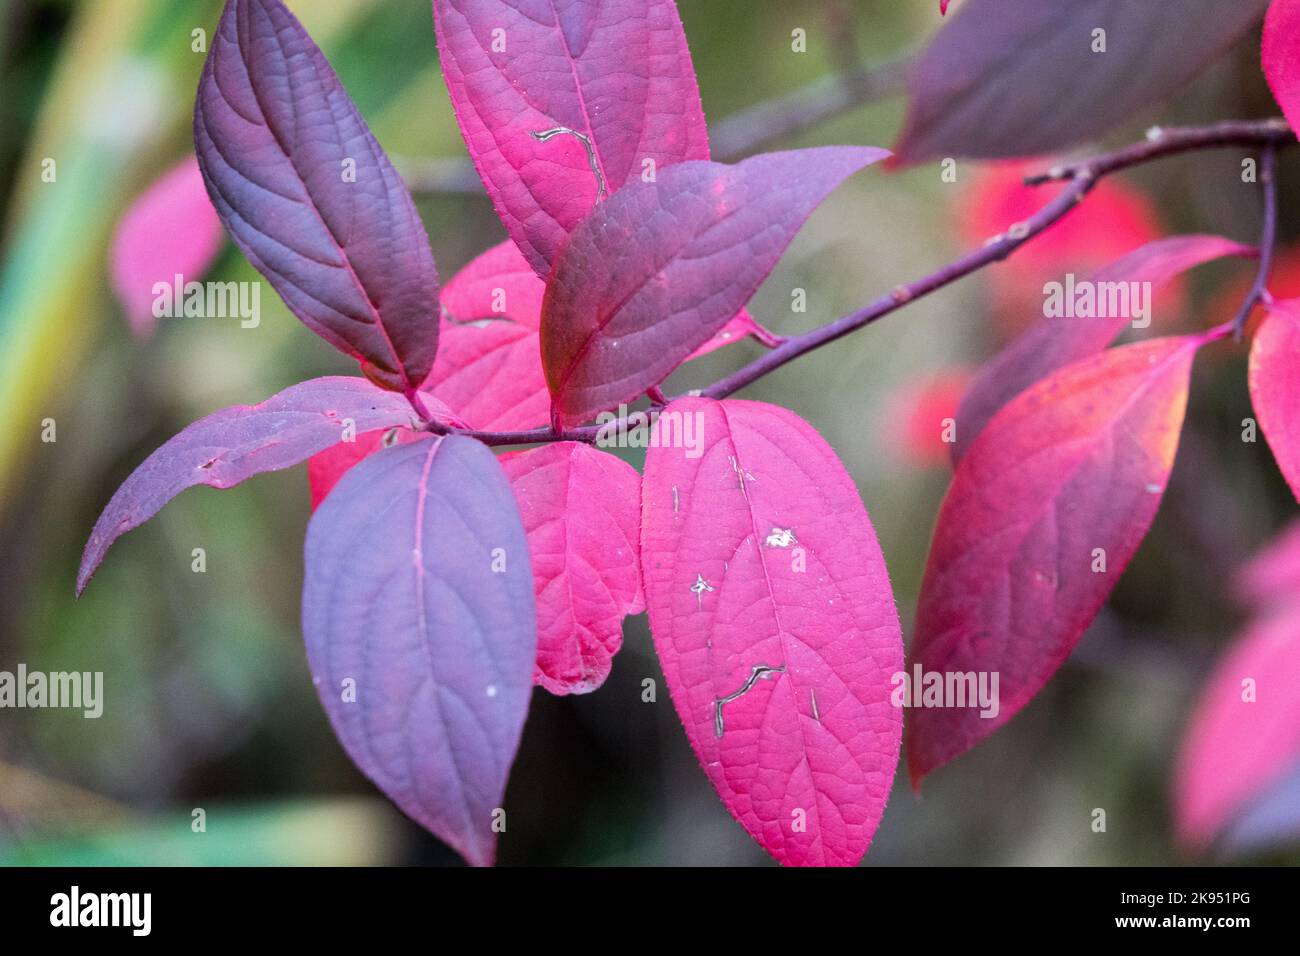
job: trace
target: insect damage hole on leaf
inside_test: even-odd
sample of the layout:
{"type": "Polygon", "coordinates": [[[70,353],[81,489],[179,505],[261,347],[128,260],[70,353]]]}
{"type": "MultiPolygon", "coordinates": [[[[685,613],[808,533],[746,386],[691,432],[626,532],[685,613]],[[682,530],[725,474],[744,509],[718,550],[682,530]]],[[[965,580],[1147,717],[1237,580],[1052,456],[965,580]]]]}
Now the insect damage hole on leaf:
{"type": "Polygon", "coordinates": [[[735,701],[751,690],[759,679],[774,679],[774,675],[785,673],[785,665],[775,666],[760,664],[754,666],[749,676],[738,690],[721,698],[716,698],[713,704],[715,720],[715,736],[721,738],[725,731],[723,708],[725,704],[735,701]]]}
{"type": "Polygon", "coordinates": [[[590,137],[580,131],[564,126],[558,126],[550,129],[539,131],[533,131],[528,134],[541,143],[545,143],[557,136],[564,135],[572,136],[578,140],[585,150],[590,168],[597,181],[598,189],[596,202],[602,202],[608,195],[608,188],[605,176],[602,170],[598,156],[590,137]]]}

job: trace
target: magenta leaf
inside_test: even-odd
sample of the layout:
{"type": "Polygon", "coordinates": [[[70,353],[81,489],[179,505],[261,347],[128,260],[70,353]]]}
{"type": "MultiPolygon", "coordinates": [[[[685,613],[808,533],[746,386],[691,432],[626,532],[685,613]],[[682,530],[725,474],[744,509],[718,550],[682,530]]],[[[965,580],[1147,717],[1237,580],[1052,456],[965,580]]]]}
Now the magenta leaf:
{"type": "Polygon", "coordinates": [[[471,439],[451,436],[385,448],[350,470],[313,516],[307,532],[302,617],[309,662],[322,704],[341,743],[356,765],[405,812],[476,865],[492,864],[506,783],[529,706],[537,642],[528,546],[509,485],[490,449],[471,439]]]}
{"type": "Polygon", "coordinates": [[[138,197],[118,224],[112,242],[110,269],[114,287],[134,333],[143,338],[154,333],[159,318],[154,309],[156,284],[174,285],[179,274],[185,282],[196,281],[210,268],[222,246],[222,225],[209,199],[195,156],[188,157],[160,178],[138,197]]]}
{"type": "Polygon", "coordinates": [[[998,680],[997,706],[943,706],[914,708],[906,725],[909,770],[914,784],[1003,725],[1035,695],[1068,656],[1101,607],[1143,539],[1161,501],[1178,447],[1193,357],[1205,337],[1159,338],[1106,351],[1066,367],[1017,396],[994,417],[962,458],[940,512],[919,599],[915,636],[910,648],[909,673],[929,674],[986,676],[988,686],[998,680]]]}
{"type": "Polygon", "coordinates": [[[420,440],[424,433],[411,427],[396,426],[369,431],[359,435],[352,441],[342,441],[312,456],[308,461],[308,473],[311,511],[315,511],[346,473],[357,464],[383,448],[420,440]]]}
{"type": "Polygon", "coordinates": [[[472,261],[444,286],[441,298],[443,312],[439,353],[425,384],[476,429],[509,431],[540,427],[546,423],[549,397],[541,364],[538,329],[545,287],[511,241],[495,246],[472,261]]]}
{"type": "Polygon", "coordinates": [[[1249,562],[1238,575],[1237,590],[1242,600],[1259,609],[1290,601],[1300,604],[1300,521],[1295,521],[1275,542],[1249,562]]]}
{"type": "Polygon", "coordinates": [[[433,9],[443,72],[466,143],[502,222],[539,275],[545,277],[568,235],[597,202],[628,183],[654,177],[672,163],[709,159],[707,132],[694,70],[675,4],[672,0],[434,0],[433,9]]]}
{"type": "Polygon", "coordinates": [[[502,465],[514,491],[527,536],[532,560],[537,605],[538,647],[534,682],[556,695],[589,693],[603,684],[610,671],[612,659],[622,645],[622,618],[644,610],[639,563],[640,477],[632,467],[615,456],[581,444],[563,442],[502,458],[502,465]]]}
{"type": "Polygon", "coordinates": [[[340,350],[359,359],[366,375],[388,389],[413,392],[429,373],[437,348],[438,280],[428,239],[409,193],[317,46],[280,0],[228,0],[201,78],[193,123],[197,154],[212,200],[233,240],[307,326],[340,350]]]}
{"type": "Polygon", "coordinates": [[[1272,0],[1265,18],[1261,56],[1264,73],[1275,98],[1288,122],[1294,129],[1300,126],[1300,3],[1295,0],[1272,0]]]}
{"type": "Polygon", "coordinates": [[[1235,590],[1254,611],[1254,619],[1209,678],[1193,713],[1178,762],[1174,790],[1175,824],[1180,841],[1191,850],[1204,851],[1212,845],[1227,852],[1270,844],[1300,832],[1300,803],[1295,799],[1300,778],[1300,522],[1294,522],[1239,572],[1235,590]]]}
{"type": "Polygon", "coordinates": [[[1071,0],[1067,3],[1046,3],[1041,0],[968,0],[940,30],[912,68],[908,119],[896,150],[902,164],[952,156],[988,158],[1033,156],[1054,152],[1092,138],[1170,96],[1209,65],[1258,21],[1268,0],[1178,0],[1174,2],[1133,2],[1129,0],[1071,0]]]}
{"type": "Polygon", "coordinates": [[[1279,466],[1293,493],[1300,501],[1300,298],[1274,302],[1254,337],[1251,349],[1248,381],[1253,404],[1260,426],[1279,466]]]}
{"type": "Polygon", "coordinates": [[[254,475],[287,468],[340,441],[348,430],[358,434],[379,428],[412,424],[415,414],[406,399],[357,377],[324,377],[301,383],[281,392],[259,405],[227,408],[194,423],[151,454],[118,489],[98,519],[84,551],[77,582],[77,594],[82,591],[116,538],[146,522],[183,489],[202,484],[221,489],[232,487],[254,475]]]}
{"type": "Polygon", "coordinates": [[[796,865],[854,865],[865,855],[887,800],[897,765],[903,715],[891,701],[891,681],[903,664],[900,626],[881,552],[855,485],[829,446],[808,424],[784,409],[753,402],[681,399],[660,415],[648,454],[643,488],[642,564],[651,629],[672,698],[698,759],[728,809],[762,847],[781,863],[796,865]]]}
{"type": "MultiPolygon", "coordinates": [[[[1249,257],[1258,254],[1255,249],[1218,236],[1193,234],[1163,238],[1146,244],[1095,272],[1076,286],[1075,300],[1086,290],[1107,314],[1099,316],[1054,316],[1041,318],[983,367],[962,400],[957,416],[956,440],[951,449],[956,463],[998,410],[1019,393],[1056,370],[1108,347],[1126,327],[1150,325],[1151,315],[1136,316],[1133,283],[1148,284],[1152,292],[1193,267],[1227,256],[1249,257]]],[[[1145,299],[1148,311],[1152,302],[1140,285],[1137,294],[1145,299]]],[[[1066,282],[1060,282],[1062,298],[1066,297],[1066,282]]]]}
{"type": "Polygon", "coordinates": [[[743,309],[711,338],[698,348],[688,357],[688,361],[704,356],[750,336],[770,345],[775,343],[773,333],[764,328],[747,310],[743,309]]]}
{"type": "MultiPolygon", "coordinates": [[[[438,357],[424,387],[434,391],[476,429],[509,431],[545,426],[550,398],[541,362],[539,330],[545,284],[537,277],[512,241],[507,241],[478,256],[445,285],[442,292],[443,315],[438,357]]],[[[753,335],[763,339],[771,335],[744,310],[689,357],[696,358],[753,335]]]]}
{"type": "MultiPolygon", "coordinates": [[[[1255,621],[1224,658],[1207,682],[1192,717],[1175,774],[1175,824],[1180,841],[1193,850],[1205,850],[1236,819],[1276,788],[1284,786],[1300,767],[1300,603],[1293,602],[1255,621]]],[[[1292,801],[1289,812],[1291,828],[1297,828],[1296,804],[1292,801]]]]}
{"type": "Polygon", "coordinates": [[[632,400],[660,382],[739,313],[765,279],[813,209],[848,176],[889,154],[883,150],[861,147],[826,147],[760,155],[735,165],[689,162],[662,170],[655,183],[632,183],[597,207],[576,230],[557,261],[542,312],[542,357],[552,398],[552,416],[562,425],[580,424],[598,412],[632,400]]]}

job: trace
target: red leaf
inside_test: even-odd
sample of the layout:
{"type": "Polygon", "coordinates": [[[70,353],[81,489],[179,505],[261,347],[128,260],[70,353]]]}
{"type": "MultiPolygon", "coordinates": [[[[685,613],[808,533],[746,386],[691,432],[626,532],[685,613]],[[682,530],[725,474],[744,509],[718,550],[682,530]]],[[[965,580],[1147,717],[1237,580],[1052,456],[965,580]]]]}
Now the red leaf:
{"type": "Polygon", "coordinates": [[[1105,600],[1146,533],[1161,499],[1178,445],[1192,360],[1202,338],[1163,338],[1121,347],[1070,365],[1021,394],[998,413],[964,456],[940,512],[920,596],[908,672],[998,674],[1000,698],[996,714],[982,717],[980,707],[918,708],[911,713],[906,736],[912,783],[974,745],[1021,710],[1064,661],[1105,600]]]}
{"type": "Polygon", "coordinates": [[[374,430],[358,435],[354,441],[342,441],[312,456],[308,462],[308,470],[311,510],[315,511],[341,479],[350,469],[382,448],[400,444],[406,444],[420,439],[425,433],[406,427],[398,426],[374,430]]]}
{"type": "MultiPolygon", "coordinates": [[[[1164,233],[1152,200],[1123,177],[1107,177],[1092,190],[1087,201],[1002,263],[982,274],[992,294],[991,308],[999,333],[1015,336],[1043,312],[1043,285],[1070,272],[1084,276],[1158,238],[1164,233]]],[[[970,184],[959,194],[955,219],[962,241],[976,247],[1031,217],[1063,186],[1052,184],[1031,188],[1022,182],[1026,175],[1040,172],[1049,164],[1045,159],[1026,162],[1004,162],[962,171],[970,184]]],[[[1182,289],[1176,285],[1161,303],[1161,313],[1176,313],[1182,304],[1182,289]]]]}
{"type": "Polygon", "coordinates": [[[1259,424],[1287,481],[1296,497],[1300,501],[1300,298],[1275,302],[1254,336],[1250,355],[1249,387],[1259,424]]]}
{"type": "Polygon", "coordinates": [[[601,411],[632,400],[660,382],[739,313],[765,279],[812,210],[848,176],[888,154],[873,148],[830,147],[760,155],[733,166],[693,161],[663,169],[654,183],[632,183],[598,206],[576,230],[557,261],[542,313],[542,355],[553,402],[552,414],[563,426],[578,424],[601,411]]]}
{"type": "Polygon", "coordinates": [[[967,0],[918,58],[912,70],[908,116],[897,150],[899,161],[912,163],[949,155],[988,158],[1043,155],[1091,139],[1171,95],[1218,58],[1257,22],[1267,0],[1178,0],[1174,2],[1130,2],[1126,0],[1072,0],[1068,3],[1045,3],[1041,0],[967,0]],[[1097,30],[1104,30],[1105,50],[1096,50],[1097,30]]]}
{"type": "Polygon", "coordinates": [[[135,335],[146,338],[155,331],[158,319],[154,312],[155,284],[164,283],[171,286],[179,274],[186,282],[199,280],[212,264],[221,248],[223,235],[221,222],[208,197],[196,158],[191,155],[161,177],[136,199],[116,228],[111,251],[111,271],[114,285],[135,335]]]}
{"type": "Polygon", "coordinates": [[[677,162],[709,159],[707,131],[692,63],[675,4],[669,0],[603,0],[599,3],[509,0],[434,0],[433,7],[443,72],[466,143],[503,224],[540,276],[545,276],[568,235],[601,197],[601,185],[608,194],[677,162]]]}
{"type": "Polygon", "coordinates": [[[408,191],[319,49],[281,0],[228,0],[200,80],[194,118],[195,147],[212,201],[236,244],[306,325],[341,351],[358,359],[366,376],[387,388],[412,393],[428,374],[437,350],[438,279],[427,235],[408,191]]]}
{"type": "MultiPolygon", "coordinates": [[[[523,430],[546,425],[549,395],[541,362],[538,330],[545,284],[536,276],[513,242],[507,241],[478,256],[444,287],[442,294],[443,315],[438,357],[424,387],[433,391],[475,428],[498,431],[523,430]]],[[[744,310],[692,355],[693,359],[731,344],[751,334],[761,336],[768,334],[744,310]]]]}
{"type": "Polygon", "coordinates": [[[925,468],[948,465],[951,454],[951,443],[947,440],[951,425],[955,422],[959,405],[970,384],[972,372],[965,368],[951,368],[904,388],[893,398],[888,419],[891,425],[891,444],[901,452],[901,457],[913,466],[925,468]]]}
{"type": "Polygon", "coordinates": [[[1300,605],[1292,604],[1288,610],[1256,621],[1232,648],[1209,679],[1192,716],[1175,775],[1175,821],[1179,840],[1191,849],[1203,850],[1250,805],[1286,780],[1300,764],[1300,605]]]}
{"type": "Polygon", "coordinates": [[[518,503],[532,559],[537,608],[538,651],[534,682],[554,694],[585,694],[598,688],[607,679],[613,657],[622,645],[622,618],[644,610],[639,567],[640,477],[634,468],[614,456],[576,443],[556,443],[501,459],[518,503]]]}
{"type": "Polygon", "coordinates": [[[538,332],[544,287],[512,242],[505,242],[478,256],[444,287],[442,298],[443,312],[439,354],[424,387],[433,391],[475,428],[486,430],[522,430],[546,424],[549,398],[541,363],[538,332]]]}
{"type": "MultiPolygon", "coordinates": [[[[954,461],[958,460],[995,413],[1016,395],[1054,371],[1106,348],[1128,325],[1135,323],[1130,310],[1113,309],[1114,314],[1101,317],[1043,317],[1031,326],[1016,341],[983,367],[961,404],[958,417],[957,441],[952,447],[954,461]]],[[[1256,250],[1217,236],[1189,235],[1164,238],[1147,244],[1097,271],[1087,279],[1094,289],[1105,283],[1150,283],[1153,292],[1195,266],[1226,256],[1255,256],[1256,250]]]]}
{"type": "MultiPolygon", "coordinates": [[[[1278,300],[1300,297],[1300,244],[1279,248],[1275,256],[1267,286],[1272,296],[1278,300]]],[[[1202,310],[1206,316],[1214,316],[1217,323],[1235,315],[1250,292],[1254,279],[1254,270],[1248,270],[1217,284],[1219,288],[1210,296],[1210,304],[1202,310]]],[[[1258,302],[1252,312],[1252,318],[1256,311],[1267,311],[1264,302],[1258,302]]]]}
{"type": "Polygon", "coordinates": [[[287,468],[338,442],[349,421],[357,433],[412,423],[416,415],[406,399],[357,377],[326,377],[311,380],[291,387],[256,406],[240,406],[224,409],[189,426],[150,455],[118,489],[95,524],[83,555],[76,588],[79,595],[115,539],[145,522],[181,491],[200,483],[224,490],[256,474],[287,468]]]}
{"type": "Polygon", "coordinates": [[[854,865],[865,855],[884,808],[897,765],[902,713],[890,703],[890,678],[901,670],[902,650],[900,628],[882,555],[855,486],[829,446],[809,425],[787,410],[753,402],[683,399],[672,403],[657,421],[643,483],[642,564],[651,629],[672,698],[698,759],[727,808],[759,844],[783,864],[854,865]]]}
{"type": "Polygon", "coordinates": [[[1275,98],[1292,129],[1300,127],[1300,3],[1295,0],[1272,0],[1265,18],[1261,55],[1263,70],[1275,98]]]}
{"type": "Polygon", "coordinates": [[[507,779],[531,699],[537,633],[527,543],[508,483],[489,448],[466,437],[424,438],[414,444],[384,449],[349,472],[312,518],[306,537],[302,621],[309,662],[320,700],[341,743],[357,766],[407,814],[453,847],[473,865],[491,865],[507,779]]]}
{"type": "Polygon", "coordinates": [[[769,341],[772,334],[755,320],[747,310],[743,309],[717,333],[692,353],[686,361],[691,361],[730,345],[752,335],[761,341],[769,341]]]}

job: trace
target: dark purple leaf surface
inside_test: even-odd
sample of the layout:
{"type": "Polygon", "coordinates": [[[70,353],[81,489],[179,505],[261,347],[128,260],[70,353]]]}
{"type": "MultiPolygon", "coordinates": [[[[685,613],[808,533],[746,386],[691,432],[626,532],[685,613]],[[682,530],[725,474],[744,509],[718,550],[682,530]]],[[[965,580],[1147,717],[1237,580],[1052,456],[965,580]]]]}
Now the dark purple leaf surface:
{"type": "Polygon", "coordinates": [[[469,438],[431,438],[382,450],[351,469],[315,513],[307,533],[302,618],[309,661],[321,701],[349,756],[401,809],[478,866],[492,864],[503,795],[529,705],[537,644],[532,577],[527,543],[514,496],[499,463],[487,447],[469,438]]]}
{"type": "Polygon", "coordinates": [[[339,442],[349,419],[357,435],[379,428],[411,424],[416,417],[407,399],[355,377],[324,377],[300,383],[255,406],[240,406],[224,409],[189,426],[150,455],[119,488],[95,524],[83,555],[76,588],[79,595],[116,538],[147,521],[182,490],[200,484],[227,489],[256,474],[288,468],[339,442]]]}
{"type": "Polygon", "coordinates": [[[897,149],[899,163],[909,163],[950,156],[985,158],[1031,156],[1057,151],[1092,138],[1166,98],[1210,64],[1262,17],[1266,0],[1068,0],[967,0],[939,31],[913,68],[908,119],[897,149]],[[1098,30],[1104,31],[1105,52],[1094,52],[1098,30]]]}
{"type": "Polygon", "coordinates": [[[438,333],[438,281],[429,242],[408,191],[318,48],[280,0],[228,0],[202,75],[195,109],[194,132],[197,154],[211,198],[233,240],[303,322],[336,347],[359,360],[366,375],[386,387],[404,392],[418,387],[434,363],[438,333]]]}
{"type": "Polygon", "coordinates": [[[766,278],[813,209],[847,177],[889,154],[879,148],[841,146],[762,154],[735,165],[698,162],[683,163],[661,171],[655,183],[632,183],[598,206],[576,230],[557,261],[542,309],[542,355],[555,416],[564,425],[578,424],[598,412],[633,399],[661,381],[740,312],[766,278]]]}

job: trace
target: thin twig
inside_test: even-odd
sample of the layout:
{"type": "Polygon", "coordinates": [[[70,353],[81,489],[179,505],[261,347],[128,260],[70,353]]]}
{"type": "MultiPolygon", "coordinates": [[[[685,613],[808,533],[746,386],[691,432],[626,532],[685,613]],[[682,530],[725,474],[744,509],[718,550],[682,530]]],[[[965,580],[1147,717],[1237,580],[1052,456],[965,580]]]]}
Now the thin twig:
{"type": "Polygon", "coordinates": [[[1094,175],[1101,176],[1170,155],[1200,150],[1236,146],[1257,147],[1271,144],[1281,148],[1296,144],[1295,134],[1282,118],[1259,121],[1225,121],[1201,127],[1153,127],[1144,141],[1118,150],[1072,163],[1058,165],[1041,174],[1024,178],[1025,184],[1031,186],[1072,179],[1079,169],[1090,169],[1094,175]]]}
{"type": "MultiPolygon", "coordinates": [[[[1296,144],[1295,134],[1277,120],[1216,123],[1212,126],[1166,129],[1144,142],[1049,170],[1046,174],[1026,180],[1035,184],[1053,181],[1067,182],[1066,187],[1034,215],[987,241],[983,247],[914,282],[900,286],[864,308],[804,334],[793,337],[713,385],[689,394],[717,398],[727,397],[803,355],[870,324],[908,304],[1006,257],[1069,214],[1104,176],[1154,160],[1181,153],[1233,146],[1263,146],[1269,154],[1296,144]]],[[[463,434],[493,446],[543,443],[567,440],[594,443],[603,431],[627,422],[621,418],[612,424],[585,426],[565,431],[543,428],[513,432],[460,431],[430,424],[434,432],[463,434]]],[[[1231,325],[1224,324],[1214,334],[1231,332],[1231,325]]]]}
{"type": "Polygon", "coordinates": [[[1264,205],[1258,267],[1254,281],[1232,324],[1234,336],[1239,342],[1242,338],[1246,324],[1253,309],[1268,296],[1267,286],[1271,273],[1276,249],[1278,220],[1278,201],[1276,177],[1277,147],[1271,144],[1264,148],[1260,164],[1259,175],[1263,187],[1264,205]]]}

